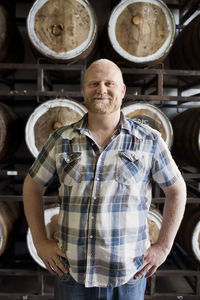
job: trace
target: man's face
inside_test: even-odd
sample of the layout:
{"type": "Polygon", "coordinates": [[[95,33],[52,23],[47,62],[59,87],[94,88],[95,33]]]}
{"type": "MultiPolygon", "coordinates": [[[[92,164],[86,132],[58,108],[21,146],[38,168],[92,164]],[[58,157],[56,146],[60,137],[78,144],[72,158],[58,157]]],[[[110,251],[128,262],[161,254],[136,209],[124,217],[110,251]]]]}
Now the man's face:
{"type": "Polygon", "coordinates": [[[124,85],[121,73],[115,65],[107,63],[97,64],[92,66],[87,70],[85,74],[85,78],[83,88],[84,102],[89,112],[96,113],[105,114],[109,114],[116,111],[121,109],[122,100],[125,94],[125,85],[124,85]]]}

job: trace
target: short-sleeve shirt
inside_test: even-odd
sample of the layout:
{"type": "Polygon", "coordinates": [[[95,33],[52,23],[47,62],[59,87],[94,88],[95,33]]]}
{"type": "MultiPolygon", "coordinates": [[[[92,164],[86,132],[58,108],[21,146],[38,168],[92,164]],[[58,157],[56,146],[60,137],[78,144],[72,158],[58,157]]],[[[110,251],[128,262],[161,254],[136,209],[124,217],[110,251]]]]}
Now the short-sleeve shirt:
{"type": "Polygon", "coordinates": [[[78,282],[88,287],[115,287],[126,283],[137,271],[141,267],[143,254],[149,246],[149,232],[147,219],[152,197],[152,181],[157,182],[162,189],[175,183],[180,174],[167,146],[158,132],[147,126],[126,118],[125,119],[122,112],[117,134],[113,135],[105,147],[101,151],[95,142],[87,126],[87,113],[79,122],[60,128],[53,133],[43,148],[29,171],[30,175],[36,182],[45,186],[51,181],[54,176],[58,176],[60,184],[59,189],[59,196],[61,203],[58,224],[59,247],[65,252],[68,259],[69,270],[72,277],[78,282]]]}

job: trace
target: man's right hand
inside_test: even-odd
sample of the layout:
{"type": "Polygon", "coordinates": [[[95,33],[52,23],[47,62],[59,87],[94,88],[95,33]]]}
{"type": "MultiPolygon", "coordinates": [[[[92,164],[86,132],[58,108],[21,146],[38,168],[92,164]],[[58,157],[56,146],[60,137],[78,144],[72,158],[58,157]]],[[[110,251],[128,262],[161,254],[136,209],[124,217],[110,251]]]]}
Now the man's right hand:
{"type": "Polygon", "coordinates": [[[57,275],[62,276],[65,274],[69,272],[69,271],[63,264],[60,259],[60,256],[67,259],[67,258],[64,252],[60,249],[59,248],[55,240],[42,240],[42,241],[36,244],[35,246],[38,254],[40,258],[41,258],[49,272],[53,274],[59,274],[57,275]]]}

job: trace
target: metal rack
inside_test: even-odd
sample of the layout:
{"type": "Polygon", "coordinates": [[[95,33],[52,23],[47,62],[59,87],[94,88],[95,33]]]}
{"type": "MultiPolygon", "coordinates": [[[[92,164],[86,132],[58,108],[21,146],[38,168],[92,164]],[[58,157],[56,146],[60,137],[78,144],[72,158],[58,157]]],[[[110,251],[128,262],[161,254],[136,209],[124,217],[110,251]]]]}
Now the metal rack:
{"type": "MultiPolygon", "coordinates": [[[[77,88],[77,83],[74,85],[70,83],[66,90],[53,90],[52,87],[59,83],[58,79],[53,78],[51,84],[51,89],[44,87],[46,86],[44,74],[50,70],[55,69],[75,70],[80,72],[80,79],[85,69],[84,65],[65,66],[63,65],[28,65],[24,64],[16,65],[9,65],[3,64],[2,67],[11,67],[17,70],[29,70],[33,69],[37,71],[35,79],[31,81],[35,88],[29,90],[26,86],[26,81],[24,81],[23,89],[15,89],[16,80],[10,89],[10,85],[6,85],[6,89],[0,89],[0,95],[5,97],[10,100],[13,106],[19,105],[22,100],[22,105],[26,101],[32,100],[37,107],[38,102],[44,101],[50,97],[73,97],[81,102],[81,94],[77,88]]],[[[168,269],[158,270],[154,276],[149,279],[149,287],[145,299],[160,299],[161,296],[164,299],[174,299],[174,296],[183,298],[176,299],[198,299],[200,295],[200,274],[199,263],[197,268],[190,269],[176,266],[173,270],[168,269]],[[158,280],[167,276],[169,277],[176,276],[180,276],[184,279],[185,277],[194,279],[196,283],[193,287],[193,294],[183,294],[180,292],[163,293],[156,290],[158,280]]],[[[200,96],[185,97],[179,96],[163,96],[165,76],[176,76],[185,74],[187,75],[191,73],[190,71],[185,71],[158,69],[137,70],[123,69],[123,73],[145,74],[149,75],[154,77],[154,85],[155,89],[154,94],[147,94],[148,82],[141,83],[132,85],[127,81],[128,87],[126,97],[126,101],[138,99],[149,101],[156,100],[161,107],[165,107],[165,103],[172,100],[177,102],[175,107],[180,107],[182,103],[187,101],[188,105],[190,101],[200,101],[200,96]],[[133,90],[137,91],[137,95],[134,95],[133,90]]],[[[35,277],[39,284],[36,291],[37,295],[32,292],[29,296],[21,293],[9,295],[9,299],[52,299],[52,293],[44,293],[44,277],[47,276],[47,272],[38,268],[37,270],[25,269],[20,269],[18,265],[17,269],[4,268],[0,270],[0,276],[19,276],[28,278],[35,277]]],[[[13,167],[11,168],[8,161],[8,165],[4,164],[0,171],[0,177],[6,179],[12,179],[12,186],[17,179],[21,185],[28,168],[28,164],[26,164],[25,169],[18,168],[15,163],[10,165],[13,167]]],[[[22,195],[0,195],[0,200],[9,201],[17,201],[22,202],[22,195]]],[[[186,182],[200,179],[200,173],[187,173],[183,173],[186,182]]],[[[164,204],[164,199],[160,194],[160,190],[156,188],[153,203],[160,205],[164,204]]],[[[200,203],[200,199],[198,194],[188,198],[187,202],[196,204],[200,203]]],[[[45,196],[44,200],[47,202],[57,202],[57,197],[45,196]]],[[[6,299],[7,293],[0,293],[0,299],[6,299]]],[[[192,76],[199,76],[200,72],[192,72],[192,76]]],[[[183,85],[180,89],[184,89],[183,85]]]]}
{"type": "MultiPolygon", "coordinates": [[[[21,114],[22,118],[24,105],[28,106],[30,110],[36,107],[40,103],[52,98],[73,98],[82,103],[81,87],[81,83],[86,65],[86,61],[82,61],[81,64],[70,64],[68,65],[43,63],[39,60],[33,63],[13,64],[0,63],[0,69],[8,69],[15,70],[15,73],[5,78],[0,77],[0,97],[2,102],[6,103],[18,111],[22,110],[21,114]],[[53,75],[51,71],[62,71],[69,71],[72,74],[78,74],[75,79],[60,79],[53,75]]],[[[165,68],[162,63],[158,68],[148,68],[142,69],[126,68],[122,67],[122,71],[126,79],[127,89],[125,102],[137,100],[149,102],[156,102],[156,105],[162,108],[171,108],[177,110],[183,107],[190,107],[192,102],[200,102],[200,92],[190,97],[183,96],[183,92],[199,84],[200,71],[173,70],[165,68]],[[190,84],[185,83],[178,77],[191,76],[197,78],[196,83],[190,84]],[[175,88],[177,91],[176,95],[170,96],[165,93],[165,88],[175,88]],[[135,75],[140,75],[142,79],[138,81],[134,81],[135,75]]],[[[198,262],[188,256],[182,250],[176,242],[170,255],[163,267],[158,270],[155,275],[149,279],[145,299],[162,300],[176,299],[191,300],[200,298],[200,266],[198,262]],[[159,280],[166,278],[181,277],[190,287],[190,292],[174,291],[167,290],[162,291],[157,288],[159,280]]],[[[0,290],[0,300],[22,300],[39,299],[49,300],[53,299],[53,290],[46,290],[46,286],[48,279],[52,284],[53,277],[34,263],[26,251],[22,255],[17,253],[18,243],[26,247],[26,242],[22,235],[24,233],[27,225],[24,220],[23,215],[23,230],[18,223],[18,229],[24,231],[21,233],[17,233],[16,238],[6,254],[0,257],[0,285],[6,280],[10,278],[22,278],[28,282],[37,282],[36,286],[28,291],[24,290],[13,293],[0,290]]],[[[33,160],[23,140],[15,155],[11,159],[0,165],[0,176],[1,182],[5,182],[15,192],[9,195],[0,194],[0,201],[16,201],[22,203],[22,198],[21,194],[23,181],[29,167],[33,160]]],[[[194,204],[200,204],[200,192],[194,188],[193,183],[199,181],[200,175],[199,170],[188,170],[186,165],[179,161],[179,166],[182,171],[187,184],[191,186],[191,195],[187,198],[187,203],[194,204]]],[[[192,0],[190,1],[176,1],[176,3],[169,1],[169,6],[180,8],[180,23],[176,29],[181,29],[185,20],[188,19],[199,6],[199,0],[192,0]]],[[[153,202],[159,206],[163,205],[164,199],[159,188],[155,187],[153,202]]],[[[45,196],[44,201],[49,203],[58,201],[55,196],[45,196]]],[[[25,19],[17,19],[17,22],[24,25],[25,19]]],[[[111,7],[117,2],[112,0],[111,7]]]]}

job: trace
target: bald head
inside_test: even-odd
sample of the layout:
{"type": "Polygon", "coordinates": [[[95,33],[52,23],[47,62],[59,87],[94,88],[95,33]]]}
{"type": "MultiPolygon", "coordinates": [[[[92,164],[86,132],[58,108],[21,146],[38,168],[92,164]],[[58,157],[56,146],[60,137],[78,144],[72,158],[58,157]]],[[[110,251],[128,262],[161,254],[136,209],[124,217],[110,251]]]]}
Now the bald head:
{"type": "Polygon", "coordinates": [[[112,70],[112,72],[115,72],[115,74],[118,78],[121,83],[123,83],[123,78],[122,73],[119,67],[113,62],[107,59],[99,59],[95,61],[86,69],[84,77],[84,81],[83,83],[87,80],[88,76],[88,73],[89,75],[92,69],[92,71],[94,70],[95,72],[95,69],[102,69],[107,70],[105,69],[109,70],[107,71],[112,70]]]}

